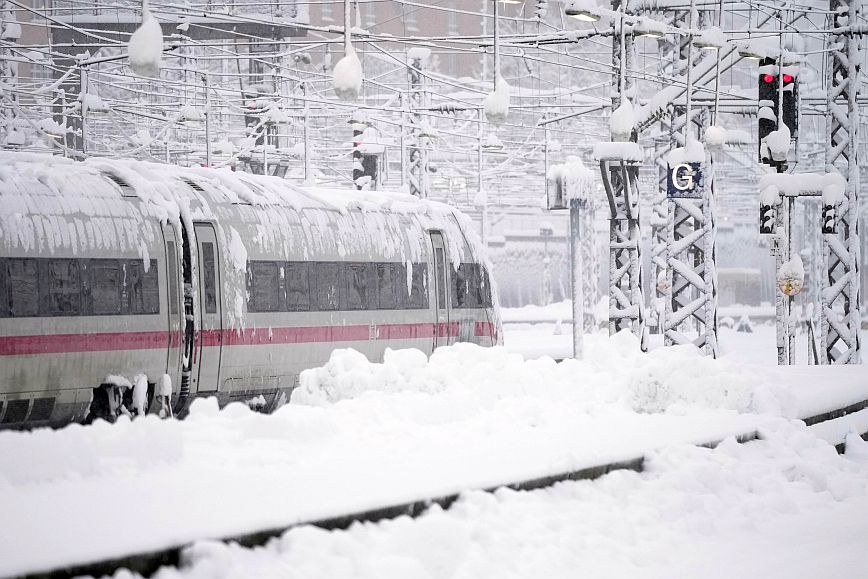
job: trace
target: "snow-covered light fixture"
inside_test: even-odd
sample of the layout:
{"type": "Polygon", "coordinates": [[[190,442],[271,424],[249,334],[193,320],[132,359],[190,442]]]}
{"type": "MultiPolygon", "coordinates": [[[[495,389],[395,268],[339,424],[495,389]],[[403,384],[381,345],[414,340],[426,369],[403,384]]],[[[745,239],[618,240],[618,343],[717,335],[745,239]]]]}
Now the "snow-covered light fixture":
{"type": "Polygon", "coordinates": [[[578,20],[585,22],[596,22],[600,20],[600,15],[598,5],[592,0],[568,0],[564,8],[565,14],[578,20]]]}
{"type": "Polygon", "coordinates": [[[759,60],[765,57],[767,52],[763,46],[759,45],[754,41],[749,40],[738,44],[738,53],[741,58],[752,60],[759,60]]]}
{"type": "Polygon", "coordinates": [[[344,55],[336,64],[333,71],[333,84],[335,92],[339,99],[346,101],[355,101],[361,92],[363,80],[361,63],[352,45],[351,36],[352,32],[351,13],[351,4],[349,0],[345,0],[344,5],[344,55]]]}
{"type": "Polygon", "coordinates": [[[641,18],[633,25],[632,30],[634,36],[656,39],[661,39],[665,37],[667,29],[665,24],[648,18],[641,18]]]}
{"type": "Polygon", "coordinates": [[[346,101],[353,101],[357,99],[362,89],[362,84],[363,80],[361,63],[354,49],[351,45],[345,55],[335,65],[333,74],[334,90],[339,99],[346,101]]]}
{"type": "Polygon", "coordinates": [[[485,99],[483,103],[485,117],[490,122],[494,124],[503,124],[507,119],[509,111],[510,91],[510,87],[502,77],[498,74],[494,89],[485,99]]]}
{"type": "Polygon", "coordinates": [[[726,37],[720,28],[716,27],[705,29],[693,38],[693,45],[698,48],[705,50],[714,50],[722,48],[726,43],[726,37]]]}
{"type": "Polygon", "coordinates": [[[142,7],[142,23],[131,36],[128,46],[129,64],[136,75],[147,77],[155,77],[159,75],[163,45],[163,37],[161,28],[159,24],[150,12],[147,0],[143,0],[142,7]]]}

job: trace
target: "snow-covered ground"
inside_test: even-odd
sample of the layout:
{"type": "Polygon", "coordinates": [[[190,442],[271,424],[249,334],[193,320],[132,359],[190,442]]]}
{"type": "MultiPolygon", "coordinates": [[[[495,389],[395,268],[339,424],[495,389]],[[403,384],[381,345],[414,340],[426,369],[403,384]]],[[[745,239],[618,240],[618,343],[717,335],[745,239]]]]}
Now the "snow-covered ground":
{"type": "Polygon", "coordinates": [[[765,431],[768,439],[741,446],[732,440],[712,450],[680,445],[651,453],[644,474],[621,470],[593,482],[566,482],[533,493],[501,490],[493,494],[469,492],[446,512],[436,506],[416,520],[405,517],[375,524],[357,524],[345,531],[329,532],[310,527],[295,528],[262,548],[252,549],[204,541],[187,550],[185,567],[159,571],[157,578],[269,577],[394,578],[633,577],[670,579],[674,577],[785,579],[827,577],[864,578],[868,559],[868,443],[856,441],[844,458],[803,430],[789,424],[777,424],[765,431]]]}
{"type": "MultiPolygon", "coordinates": [[[[829,549],[853,562],[866,554],[844,551],[868,536],[868,522],[852,515],[865,511],[868,466],[843,458],[802,424],[788,420],[868,398],[868,378],[860,367],[783,370],[747,364],[736,354],[712,361],[687,347],[659,349],[643,355],[632,336],[588,336],[586,360],[555,363],[549,356],[528,360],[511,350],[521,343],[542,349],[569,342],[569,326],[559,335],[538,326],[506,327],[506,348],[483,349],[466,343],[439,350],[429,360],[417,351],[390,352],[383,364],[372,364],[353,351],[337,352],[326,366],[307,372],[290,405],[271,415],[259,415],[236,403],[219,412],[213,400],[199,400],[186,421],[141,420],[25,433],[0,432],[0,510],[8,524],[0,525],[0,576],[124,555],[210,537],[221,537],[547,475],[644,455],[652,457],[646,474],[615,474],[593,483],[572,483],[533,493],[469,494],[447,513],[435,511],[418,520],[356,526],[342,534],[299,528],[268,548],[252,551],[201,543],[192,551],[196,564],[185,570],[203,576],[363,576],[442,577],[575,575],[578,568],[593,576],[656,575],[674,569],[695,577],[706,562],[724,562],[731,547],[747,549],[746,570],[760,573],[797,538],[808,546],[813,532],[823,538],[817,550],[829,549]],[[690,445],[762,429],[769,439],[742,447],[728,443],[716,451],[690,449],[690,445]]],[[[840,423],[824,434],[834,443],[857,423],[840,423]]],[[[797,562],[810,557],[805,546],[797,544],[797,562]]],[[[798,572],[819,568],[793,564],[798,572]]]]}

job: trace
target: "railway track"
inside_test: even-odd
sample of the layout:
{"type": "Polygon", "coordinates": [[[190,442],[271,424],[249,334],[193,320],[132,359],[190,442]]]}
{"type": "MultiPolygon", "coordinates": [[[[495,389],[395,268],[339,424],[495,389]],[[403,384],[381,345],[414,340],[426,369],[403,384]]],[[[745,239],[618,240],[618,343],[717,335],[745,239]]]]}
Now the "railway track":
{"type": "MultiPolygon", "coordinates": [[[[549,475],[504,483],[485,488],[467,488],[459,492],[429,497],[323,519],[295,521],[287,524],[254,532],[218,537],[211,540],[235,543],[244,547],[254,547],[263,545],[293,528],[308,525],[327,530],[342,530],[357,522],[373,522],[405,516],[418,517],[435,504],[447,510],[465,492],[476,490],[491,492],[504,488],[528,491],[544,488],[565,481],[594,480],[614,471],[623,470],[643,472],[645,461],[644,454],[635,457],[549,475]]],[[[78,576],[96,576],[112,575],[119,569],[125,568],[148,578],[163,566],[179,566],[185,563],[185,552],[192,543],[188,542],[162,549],[138,553],[19,576],[26,579],[42,579],[78,576]]],[[[810,416],[803,419],[808,427],[839,419],[868,408],[868,399],[859,402],[810,416]]],[[[734,435],[738,443],[746,443],[760,439],[759,431],[751,430],[734,435]]],[[[725,439],[717,439],[696,443],[697,447],[714,448],[725,439]]],[[[844,453],[844,442],[835,445],[838,453],[844,453]]],[[[868,430],[860,435],[868,441],[868,430]]]]}

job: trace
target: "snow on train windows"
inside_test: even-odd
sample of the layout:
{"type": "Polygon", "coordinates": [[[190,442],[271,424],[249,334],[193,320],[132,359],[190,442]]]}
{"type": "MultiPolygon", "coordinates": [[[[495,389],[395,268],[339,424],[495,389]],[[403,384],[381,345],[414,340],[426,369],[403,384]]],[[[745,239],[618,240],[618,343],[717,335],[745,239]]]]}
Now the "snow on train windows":
{"type": "Polygon", "coordinates": [[[78,260],[68,259],[51,259],[42,262],[46,270],[47,286],[47,313],[51,315],[68,316],[79,315],[81,308],[81,287],[79,275],[79,265],[78,260]]]}
{"type": "Polygon", "coordinates": [[[210,242],[201,242],[203,266],[204,288],[205,292],[204,299],[204,305],[205,313],[212,314],[217,312],[216,289],[216,280],[215,257],[214,244],[210,242]]]}
{"type": "Polygon", "coordinates": [[[247,304],[249,312],[300,311],[366,310],[385,309],[428,309],[427,276],[427,264],[413,264],[409,288],[406,265],[399,263],[345,262],[295,262],[249,261],[248,266],[247,304]]]}
{"type": "Polygon", "coordinates": [[[453,272],[452,296],[453,306],[457,308],[477,308],[492,307],[491,291],[488,274],[484,267],[480,264],[474,263],[461,263],[457,270],[453,272]]]}
{"type": "Polygon", "coordinates": [[[24,317],[37,316],[39,312],[39,289],[37,263],[35,259],[7,259],[6,264],[7,293],[9,308],[9,315],[13,317],[24,317]]]}
{"type": "Polygon", "coordinates": [[[155,314],[159,312],[159,302],[157,266],[156,260],[151,260],[146,272],[143,261],[134,260],[129,263],[128,273],[129,279],[127,285],[129,289],[129,312],[133,314],[155,314]]]}
{"type": "Polygon", "coordinates": [[[396,266],[401,264],[383,263],[376,264],[377,278],[377,307],[380,309],[395,309],[397,306],[397,297],[396,293],[400,284],[401,279],[396,279],[396,266]]]}
{"type": "Polygon", "coordinates": [[[92,315],[151,314],[159,313],[157,260],[151,260],[146,271],[142,260],[47,258],[0,258],[1,279],[0,288],[0,317],[88,316],[92,315]]]}
{"type": "Polygon", "coordinates": [[[178,283],[178,260],[175,242],[168,240],[167,245],[168,281],[169,281],[169,308],[170,314],[174,315],[178,313],[179,290],[178,283]]]}
{"type": "Polygon", "coordinates": [[[322,311],[339,310],[341,304],[340,295],[341,285],[341,275],[343,271],[341,262],[317,262],[315,265],[315,284],[318,310],[322,311]]]}
{"type": "Polygon", "coordinates": [[[311,303],[310,296],[310,264],[306,262],[291,262],[287,264],[287,283],[286,298],[288,311],[309,311],[311,303]]]}
{"type": "Polygon", "coordinates": [[[283,310],[282,284],[284,273],[284,267],[281,262],[269,261],[257,261],[248,263],[248,310],[252,312],[274,312],[283,310]]]}
{"type": "Polygon", "coordinates": [[[86,273],[83,277],[85,281],[85,294],[89,293],[90,300],[90,314],[121,314],[122,296],[121,288],[123,271],[118,260],[91,260],[86,266],[86,273]]]}
{"type": "Polygon", "coordinates": [[[370,263],[347,263],[345,273],[347,284],[346,302],[348,310],[376,309],[378,305],[377,292],[377,280],[376,264],[370,263]]]}

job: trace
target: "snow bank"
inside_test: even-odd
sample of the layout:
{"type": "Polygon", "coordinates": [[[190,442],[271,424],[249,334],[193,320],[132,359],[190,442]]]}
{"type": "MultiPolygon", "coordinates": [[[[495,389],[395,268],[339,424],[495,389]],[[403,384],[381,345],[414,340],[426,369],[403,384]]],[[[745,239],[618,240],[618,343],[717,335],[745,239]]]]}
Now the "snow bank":
{"type": "Polygon", "coordinates": [[[600,406],[614,404],[624,410],[643,413],[682,412],[685,407],[727,409],[739,412],[792,412],[791,403],[783,392],[756,383],[754,378],[727,363],[708,358],[692,347],[674,347],[642,353],[630,332],[622,332],[610,339],[590,346],[587,361],[566,360],[560,364],[549,366],[544,362],[528,361],[501,348],[482,348],[468,343],[439,349],[428,360],[416,351],[388,351],[382,364],[371,362],[354,350],[335,350],[326,366],[302,372],[300,388],[293,392],[292,403],[322,406],[384,393],[439,394],[439,399],[453,398],[456,406],[493,406],[503,397],[520,395],[570,401],[576,412],[592,412],[600,406]]]}

